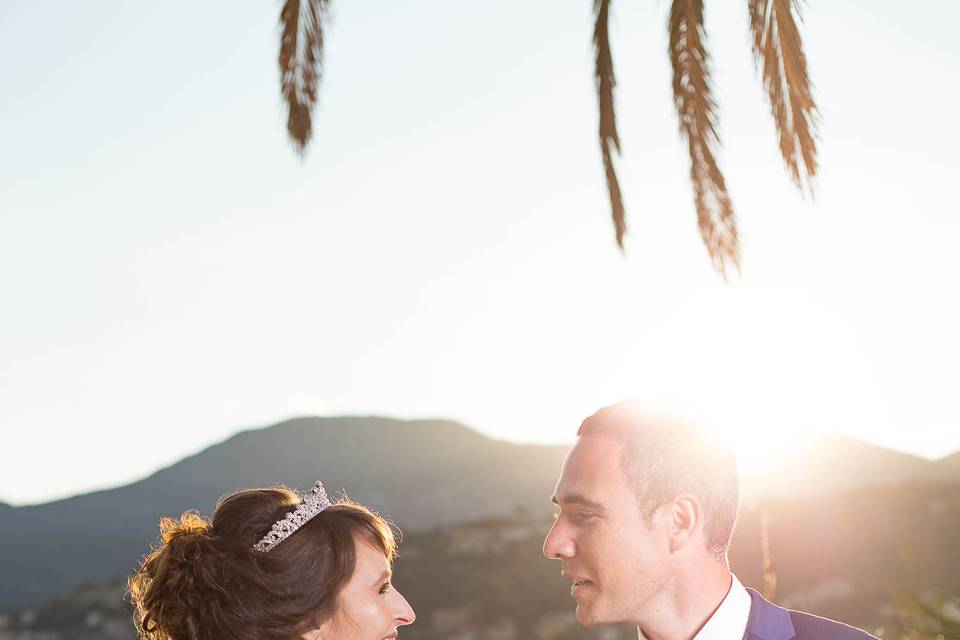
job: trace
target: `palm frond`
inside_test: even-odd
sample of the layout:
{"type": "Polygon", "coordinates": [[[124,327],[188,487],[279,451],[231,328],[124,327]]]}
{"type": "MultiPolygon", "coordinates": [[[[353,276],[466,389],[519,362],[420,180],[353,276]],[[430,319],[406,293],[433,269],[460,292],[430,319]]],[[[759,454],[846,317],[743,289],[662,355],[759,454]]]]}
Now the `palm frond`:
{"type": "Polygon", "coordinates": [[[761,514],[760,525],[761,563],[763,579],[763,590],[762,594],[764,598],[771,600],[775,598],[777,585],[777,574],[770,541],[770,519],[768,511],[764,509],[761,514]]]}
{"type": "Polygon", "coordinates": [[[713,151],[720,143],[717,126],[716,105],[711,94],[709,59],[704,43],[703,8],[702,0],[673,0],[669,20],[669,51],[673,72],[673,94],[682,136],[686,139],[690,158],[690,174],[701,235],[716,269],[726,278],[729,266],[734,266],[739,272],[739,241],[733,206],[713,151]]]}
{"type": "Polygon", "coordinates": [[[303,154],[312,135],[312,111],[317,101],[317,86],[322,73],[323,27],[330,0],[285,0],[280,16],[281,35],[278,62],[280,71],[281,93],[288,110],[287,125],[288,133],[299,153],[303,154]]]}
{"type": "Polygon", "coordinates": [[[616,125],[614,99],[614,90],[616,83],[609,40],[608,25],[610,0],[594,0],[595,23],[593,37],[596,54],[595,63],[595,80],[599,111],[599,140],[601,148],[617,243],[622,251],[624,247],[623,239],[626,230],[625,217],[625,210],[613,158],[614,151],[620,155],[620,143],[616,125]]]}
{"type": "Polygon", "coordinates": [[[752,48],[755,62],[762,75],[769,98],[773,117],[778,131],[780,152],[795,184],[801,189],[806,182],[808,188],[817,171],[816,149],[818,114],[813,97],[800,35],[794,15],[800,18],[800,0],[749,0],[750,26],[753,38],[752,48]]]}

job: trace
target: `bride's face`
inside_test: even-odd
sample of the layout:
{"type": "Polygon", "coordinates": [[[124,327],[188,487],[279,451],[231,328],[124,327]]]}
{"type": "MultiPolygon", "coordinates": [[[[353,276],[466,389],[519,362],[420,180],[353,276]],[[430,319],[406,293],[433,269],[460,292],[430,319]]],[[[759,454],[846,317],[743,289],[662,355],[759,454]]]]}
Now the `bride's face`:
{"type": "Polygon", "coordinates": [[[366,542],[358,541],[356,547],[356,565],[353,575],[339,595],[337,613],[319,629],[303,636],[305,640],[376,640],[393,639],[397,637],[398,627],[410,624],[415,620],[414,612],[406,600],[392,585],[390,564],[382,551],[366,542]]]}

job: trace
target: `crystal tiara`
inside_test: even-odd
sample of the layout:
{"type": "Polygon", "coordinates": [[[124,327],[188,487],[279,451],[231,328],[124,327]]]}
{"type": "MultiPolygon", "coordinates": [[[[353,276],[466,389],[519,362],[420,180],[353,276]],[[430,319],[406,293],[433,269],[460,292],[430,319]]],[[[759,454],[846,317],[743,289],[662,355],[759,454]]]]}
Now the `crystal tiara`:
{"type": "Polygon", "coordinates": [[[292,511],[288,513],[281,519],[274,523],[270,531],[252,547],[257,551],[268,552],[287,538],[314,517],[332,505],[322,484],[318,479],[310,493],[305,497],[301,495],[301,503],[292,511]]]}

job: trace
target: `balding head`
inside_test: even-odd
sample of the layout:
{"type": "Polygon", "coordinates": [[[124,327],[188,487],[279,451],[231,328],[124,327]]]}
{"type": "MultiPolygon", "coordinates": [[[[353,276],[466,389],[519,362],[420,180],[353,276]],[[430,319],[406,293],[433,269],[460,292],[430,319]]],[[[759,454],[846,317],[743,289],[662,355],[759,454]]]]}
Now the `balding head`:
{"type": "Polygon", "coordinates": [[[702,505],[704,516],[704,539],[707,550],[718,560],[725,560],[738,510],[739,486],[735,455],[728,447],[711,437],[690,421],[647,411],[638,401],[628,400],[602,409],[583,421],[578,431],[578,437],[610,437],[619,439],[624,443],[621,466],[628,483],[636,494],[641,511],[648,525],[657,508],[684,492],[696,496],[702,505]]]}

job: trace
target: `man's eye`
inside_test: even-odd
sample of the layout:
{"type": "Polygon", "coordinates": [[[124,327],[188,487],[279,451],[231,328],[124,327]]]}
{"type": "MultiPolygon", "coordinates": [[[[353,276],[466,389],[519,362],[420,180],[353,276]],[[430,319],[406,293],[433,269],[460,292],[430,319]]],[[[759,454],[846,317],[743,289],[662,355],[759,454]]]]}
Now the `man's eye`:
{"type": "Polygon", "coordinates": [[[387,582],[383,584],[379,590],[380,595],[381,594],[385,594],[390,588],[392,586],[390,582],[387,582]]]}
{"type": "Polygon", "coordinates": [[[595,514],[588,512],[579,512],[574,515],[574,520],[578,523],[585,524],[591,522],[595,518],[595,514]]]}

